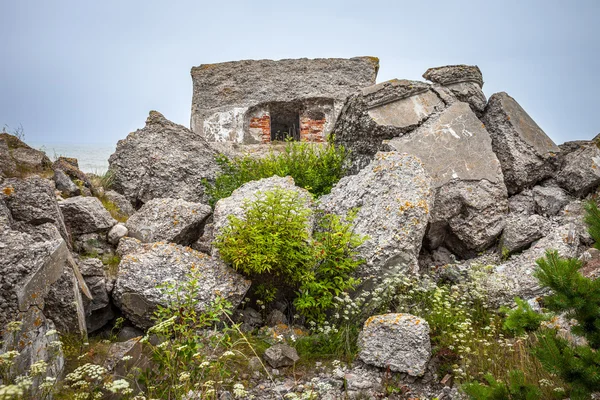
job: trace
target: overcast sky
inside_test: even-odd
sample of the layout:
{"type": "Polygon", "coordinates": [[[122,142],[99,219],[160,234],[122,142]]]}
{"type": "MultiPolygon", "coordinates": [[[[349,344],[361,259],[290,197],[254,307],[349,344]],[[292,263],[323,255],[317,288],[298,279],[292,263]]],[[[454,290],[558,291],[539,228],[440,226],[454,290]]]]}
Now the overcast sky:
{"type": "Polygon", "coordinates": [[[486,96],[504,90],[517,100],[555,142],[591,138],[600,132],[600,0],[539,0],[467,1],[453,0],[403,1],[305,0],[301,2],[286,1],[122,0],[83,1],[79,0],[0,0],[0,125],[23,126],[28,142],[114,143],[143,125],[149,110],[156,109],[173,121],[189,126],[192,89],[190,68],[198,64],[247,59],[346,57],[372,55],[380,58],[379,82],[393,78],[420,79],[426,68],[450,64],[477,64],[483,72],[486,96]]]}

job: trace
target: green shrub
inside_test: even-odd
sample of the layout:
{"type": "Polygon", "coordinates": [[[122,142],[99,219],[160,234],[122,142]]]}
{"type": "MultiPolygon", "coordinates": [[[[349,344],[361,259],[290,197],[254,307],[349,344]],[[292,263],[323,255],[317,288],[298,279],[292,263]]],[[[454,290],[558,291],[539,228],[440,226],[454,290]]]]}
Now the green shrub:
{"type": "Polygon", "coordinates": [[[599,210],[596,202],[590,199],[585,205],[586,215],[584,220],[588,226],[588,230],[595,242],[594,246],[598,249],[600,249],[600,210],[599,210]]]}
{"type": "Polygon", "coordinates": [[[222,154],[218,156],[216,160],[222,171],[216,178],[214,184],[204,180],[204,185],[212,207],[221,198],[229,197],[233,191],[245,183],[276,175],[284,177],[289,176],[294,178],[296,185],[306,189],[317,197],[330,192],[332,188],[346,172],[345,164],[349,153],[343,146],[331,144],[323,145],[305,142],[298,142],[290,141],[286,143],[284,152],[278,154],[272,151],[266,156],[262,158],[257,158],[247,155],[231,159],[222,154]]]}
{"type": "Polygon", "coordinates": [[[532,332],[537,330],[542,322],[549,319],[547,315],[536,312],[531,307],[526,301],[517,297],[514,299],[517,307],[512,310],[504,307],[500,310],[507,313],[507,317],[503,325],[504,329],[510,332],[514,335],[522,335],[528,332],[532,332]]]}
{"type": "Polygon", "coordinates": [[[534,385],[526,383],[524,375],[522,371],[514,370],[510,372],[508,382],[497,381],[491,374],[486,374],[485,378],[488,384],[486,385],[476,382],[465,384],[462,389],[473,399],[480,400],[535,400],[541,398],[541,391],[534,385]]]}
{"type": "Polygon", "coordinates": [[[326,310],[330,308],[334,297],[345,291],[352,290],[359,281],[350,276],[362,261],[357,259],[355,248],[366,239],[355,234],[351,228],[352,214],[346,222],[336,216],[328,215],[320,217],[319,228],[312,239],[307,228],[312,213],[305,200],[297,192],[280,189],[260,193],[254,201],[244,203],[245,220],[229,215],[229,224],[216,239],[215,245],[224,261],[253,280],[255,294],[261,296],[262,301],[268,303],[275,299],[276,293],[282,289],[284,293],[297,291],[294,303],[298,312],[311,321],[320,321],[324,319],[326,310]]]}

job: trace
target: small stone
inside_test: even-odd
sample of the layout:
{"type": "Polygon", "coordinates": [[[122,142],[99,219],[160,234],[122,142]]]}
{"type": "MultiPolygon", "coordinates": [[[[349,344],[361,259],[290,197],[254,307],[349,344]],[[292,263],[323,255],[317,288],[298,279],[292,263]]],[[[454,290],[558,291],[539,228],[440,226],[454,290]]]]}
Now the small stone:
{"type": "Polygon", "coordinates": [[[265,351],[264,358],[267,362],[272,368],[277,368],[291,366],[300,359],[295,349],[285,344],[277,344],[270,347],[265,351]]]}
{"type": "Polygon", "coordinates": [[[123,224],[119,223],[114,226],[110,230],[107,235],[107,239],[111,244],[116,245],[119,243],[120,239],[128,235],[128,231],[127,227],[123,224]]]}

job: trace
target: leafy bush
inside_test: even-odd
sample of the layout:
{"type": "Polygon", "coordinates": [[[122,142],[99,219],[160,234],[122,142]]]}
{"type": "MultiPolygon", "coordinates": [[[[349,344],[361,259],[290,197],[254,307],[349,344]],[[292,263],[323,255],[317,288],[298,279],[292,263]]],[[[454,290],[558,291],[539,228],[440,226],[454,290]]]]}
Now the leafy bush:
{"type": "Polygon", "coordinates": [[[342,146],[331,143],[325,146],[315,143],[287,141],[284,152],[279,154],[272,151],[263,158],[255,158],[249,155],[230,159],[224,155],[219,155],[216,160],[222,171],[216,178],[214,184],[204,180],[204,185],[212,207],[221,198],[229,197],[233,191],[245,183],[276,175],[284,177],[289,176],[294,178],[296,185],[306,189],[317,197],[330,192],[332,188],[346,172],[346,162],[349,152],[342,146]]]}
{"type": "Polygon", "coordinates": [[[289,291],[296,291],[297,296],[294,303],[298,312],[311,321],[320,321],[324,319],[326,310],[330,308],[334,297],[345,291],[352,290],[359,282],[350,275],[363,262],[357,259],[355,248],[364,242],[365,238],[360,237],[352,231],[350,222],[354,214],[345,221],[334,215],[321,216],[319,223],[320,227],[312,239],[307,228],[313,213],[297,192],[280,189],[276,189],[259,194],[254,201],[244,204],[245,220],[229,215],[229,224],[216,239],[215,244],[223,260],[253,280],[255,286],[255,294],[262,295],[262,301],[267,302],[274,300],[276,291],[283,289],[289,291]]]}
{"type": "Polygon", "coordinates": [[[507,317],[504,323],[503,328],[515,335],[522,335],[528,332],[533,332],[537,330],[542,322],[549,319],[549,317],[543,314],[534,311],[528,303],[517,297],[514,299],[517,306],[516,308],[511,310],[505,307],[500,310],[507,313],[507,317]]]}

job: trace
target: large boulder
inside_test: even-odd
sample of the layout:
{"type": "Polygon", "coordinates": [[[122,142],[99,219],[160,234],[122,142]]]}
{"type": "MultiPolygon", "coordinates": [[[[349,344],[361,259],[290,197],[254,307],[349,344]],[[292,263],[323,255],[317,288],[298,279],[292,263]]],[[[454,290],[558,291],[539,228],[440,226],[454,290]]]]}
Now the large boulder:
{"type": "Polygon", "coordinates": [[[110,302],[110,296],[109,289],[111,289],[108,284],[109,279],[106,274],[104,265],[98,258],[86,258],[79,263],[79,267],[84,280],[92,295],[92,299],[83,298],[83,304],[85,312],[88,332],[96,331],[106,325],[114,316],[110,302]]]}
{"type": "MultiPolygon", "coordinates": [[[[273,190],[280,189],[298,192],[299,197],[304,203],[306,207],[313,208],[314,204],[312,196],[307,190],[296,186],[292,177],[284,177],[274,176],[269,178],[264,178],[257,181],[253,181],[246,183],[231,193],[230,197],[221,199],[216,203],[213,215],[213,236],[216,238],[229,223],[229,216],[231,215],[241,219],[245,218],[244,204],[264,197],[264,193],[273,190]]],[[[312,233],[313,217],[308,220],[307,230],[312,233]]],[[[216,249],[213,249],[213,255],[217,255],[216,249]]]]}
{"type": "Polygon", "coordinates": [[[77,196],[81,194],[81,190],[69,177],[64,171],[58,169],[54,171],[54,175],[53,179],[55,183],[56,189],[60,191],[64,196],[69,197],[77,196]]]}
{"type": "Polygon", "coordinates": [[[557,161],[557,154],[561,151],[555,144],[515,100],[504,91],[491,96],[482,119],[492,138],[493,148],[501,164],[507,189],[510,194],[515,194],[550,176],[557,161]]]}
{"type": "Polygon", "coordinates": [[[520,251],[528,247],[534,242],[542,238],[545,234],[550,224],[546,218],[536,214],[530,215],[519,213],[510,213],[506,219],[506,224],[500,240],[501,251],[504,256],[520,251]]]}
{"type": "Polygon", "coordinates": [[[397,372],[406,373],[411,376],[422,376],[431,357],[431,346],[429,334],[429,325],[424,319],[408,314],[384,314],[370,317],[365,323],[358,340],[359,353],[358,357],[365,363],[397,372]]]}
{"type": "Polygon", "coordinates": [[[13,221],[35,226],[47,223],[53,223],[66,241],[69,239],[63,218],[58,206],[51,181],[33,176],[25,179],[16,179],[18,178],[5,179],[0,185],[0,196],[4,201],[11,213],[13,221]]]}
{"type": "Polygon", "coordinates": [[[425,79],[446,87],[458,100],[469,104],[473,110],[479,115],[483,112],[486,106],[487,102],[485,95],[482,90],[483,82],[483,78],[480,70],[477,66],[461,65],[449,65],[440,67],[430,68],[422,75],[425,79]]]}
{"type": "Polygon", "coordinates": [[[556,174],[556,179],[559,185],[573,195],[583,197],[595,190],[600,184],[600,149],[598,145],[600,142],[600,136],[598,136],[590,141],[585,141],[569,142],[560,146],[562,151],[560,171],[556,174]]]}
{"type": "Polygon", "coordinates": [[[25,177],[32,174],[38,174],[49,175],[52,171],[51,167],[53,165],[44,152],[32,148],[13,135],[3,132],[0,135],[0,176],[11,177],[25,177]]]}
{"type": "Polygon", "coordinates": [[[200,276],[196,307],[201,312],[219,296],[229,300],[235,308],[240,303],[250,286],[250,282],[218,260],[209,256],[186,247],[161,242],[144,244],[133,238],[123,238],[120,243],[118,251],[122,256],[117,279],[112,295],[115,303],[132,323],[141,328],[148,328],[153,325],[153,314],[158,305],[167,306],[170,299],[158,286],[169,282],[181,285],[188,281],[192,271],[200,276]]]}
{"type": "Polygon", "coordinates": [[[368,164],[377,152],[385,149],[381,141],[400,136],[413,130],[419,126],[433,114],[444,109],[446,105],[429,85],[422,82],[396,79],[367,87],[347,98],[333,131],[336,141],[352,151],[352,171],[356,172],[368,164]]]}
{"type": "Polygon", "coordinates": [[[432,181],[419,159],[413,156],[394,152],[379,152],[370,164],[356,175],[342,178],[328,195],[321,197],[321,207],[324,212],[345,216],[354,209],[358,209],[358,214],[352,223],[355,234],[368,236],[367,240],[356,249],[365,262],[359,269],[358,274],[363,277],[381,276],[388,271],[403,270],[413,272],[417,270],[417,260],[433,204],[432,181]]]}
{"type": "Polygon", "coordinates": [[[175,243],[183,245],[190,245],[197,241],[202,232],[202,228],[207,218],[212,211],[210,206],[200,203],[194,203],[179,199],[165,198],[155,198],[146,203],[126,221],[129,236],[140,240],[145,243],[162,241],[175,243]]]}
{"type": "Polygon", "coordinates": [[[114,204],[119,208],[120,213],[127,217],[128,217],[134,214],[136,210],[135,209],[127,198],[121,194],[113,190],[109,190],[104,193],[105,198],[114,204]]]}
{"type": "Polygon", "coordinates": [[[118,142],[116,151],[109,159],[109,169],[114,175],[114,189],[122,194],[137,207],[154,198],[179,198],[189,201],[206,203],[208,201],[202,181],[206,179],[212,181],[219,169],[215,159],[216,153],[201,136],[182,126],[169,121],[161,114],[155,111],[151,111],[144,128],[132,133],[125,139],[118,142]]]}
{"type": "Polygon", "coordinates": [[[493,151],[491,137],[468,105],[462,102],[454,102],[445,111],[430,119],[415,131],[387,142],[388,146],[397,151],[412,154],[421,160],[425,169],[433,179],[435,191],[435,204],[432,209],[431,224],[428,233],[427,244],[433,250],[443,244],[457,254],[464,256],[483,250],[491,245],[500,234],[504,226],[504,218],[508,208],[507,195],[500,164],[493,151]]]}
{"type": "Polygon", "coordinates": [[[66,224],[73,235],[80,235],[88,233],[103,232],[108,230],[117,223],[117,222],[104,207],[99,199],[94,197],[89,197],[77,196],[61,201],[58,203],[66,224]]]}

